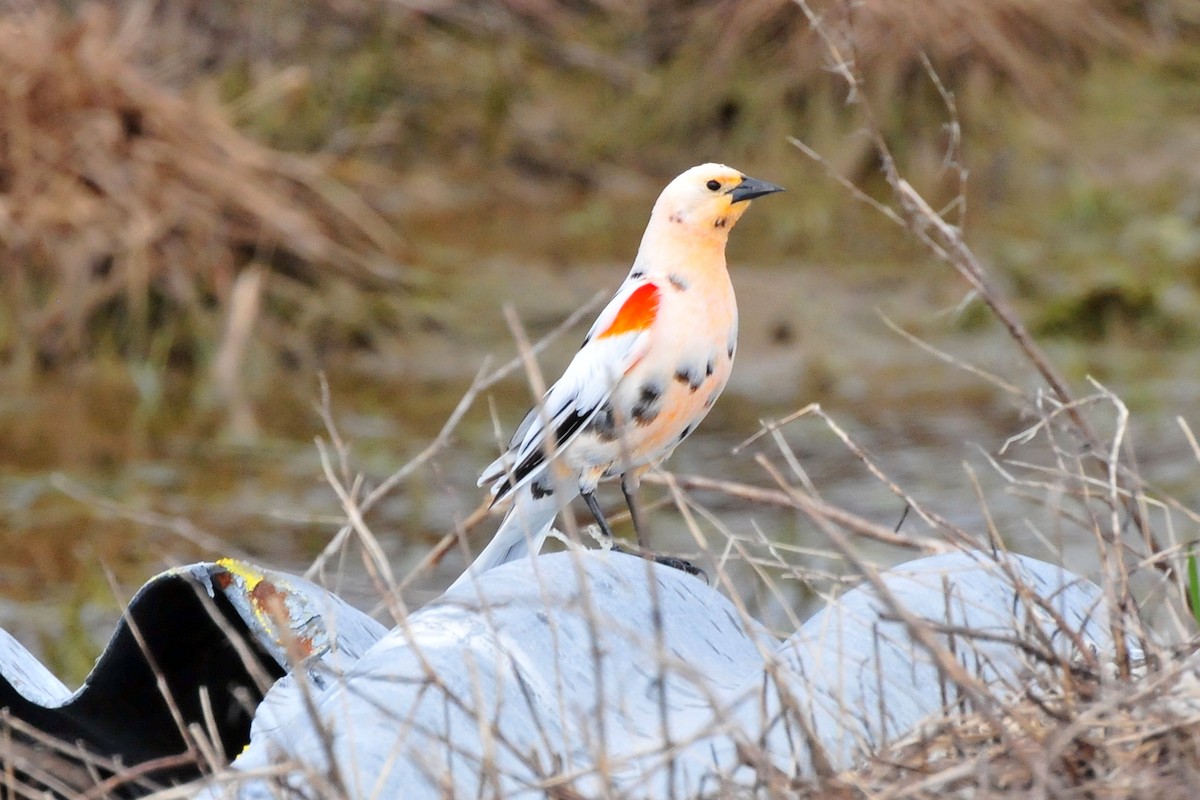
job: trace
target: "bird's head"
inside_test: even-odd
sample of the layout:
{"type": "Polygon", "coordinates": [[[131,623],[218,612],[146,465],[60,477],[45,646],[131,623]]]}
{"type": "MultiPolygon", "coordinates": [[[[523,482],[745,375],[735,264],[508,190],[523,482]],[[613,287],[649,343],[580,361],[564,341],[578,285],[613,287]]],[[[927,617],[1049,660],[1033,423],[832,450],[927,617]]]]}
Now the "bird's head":
{"type": "Polygon", "coordinates": [[[721,164],[709,163],[690,168],[670,182],[662,192],[653,210],[652,221],[661,225],[680,226],[688,235],[709,237],[715,236],[723,241],[754,198],[771,193],[784,191],[782,187],[746,176],[738,170],[721,164]]]}

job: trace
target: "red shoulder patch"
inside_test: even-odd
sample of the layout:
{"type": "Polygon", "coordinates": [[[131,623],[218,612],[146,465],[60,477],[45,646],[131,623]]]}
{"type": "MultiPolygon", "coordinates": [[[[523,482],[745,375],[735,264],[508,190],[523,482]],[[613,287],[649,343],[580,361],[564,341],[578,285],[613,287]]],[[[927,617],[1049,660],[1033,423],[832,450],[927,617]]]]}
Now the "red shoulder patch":
{"type": "Polygon", "coordinates": [[[634,291],[626,300],[609,326],[596,337],[603,338],[646,329],[652,324],[657,314],[661,296],[658,287],[652,283],[646,283],[634,291]]]}

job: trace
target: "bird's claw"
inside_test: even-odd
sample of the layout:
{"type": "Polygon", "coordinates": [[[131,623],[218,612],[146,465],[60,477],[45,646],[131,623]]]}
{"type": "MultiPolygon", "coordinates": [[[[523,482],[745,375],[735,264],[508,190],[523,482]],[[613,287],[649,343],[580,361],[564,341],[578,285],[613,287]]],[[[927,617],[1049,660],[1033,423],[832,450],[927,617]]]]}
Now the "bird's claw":
{"type": "Polygon", "coordinates": [[[682,571],[689,575],[701,578],[707,585],[708,581],[707,573],[687,560],[673,556],[661,555],[645,552],[635,552],[615,543],[610,547],[611,551],[646,558],[664,566],[682,571]]]}
{"type": "Polygon", "coordinates": [[[657,563],[661,564],[665,566],[680,570],[690,575],[701,578],[706,584],[709,583],[707,573],[687,560],[681,558],[662,555],[654,555],[653,560],[657,563]]]}

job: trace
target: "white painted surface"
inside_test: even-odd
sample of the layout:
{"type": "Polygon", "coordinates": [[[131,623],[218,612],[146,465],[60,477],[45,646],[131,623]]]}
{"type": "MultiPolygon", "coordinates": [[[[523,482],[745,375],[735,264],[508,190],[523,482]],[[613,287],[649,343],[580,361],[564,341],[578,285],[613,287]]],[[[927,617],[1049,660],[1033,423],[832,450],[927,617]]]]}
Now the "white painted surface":
{"type": "MultiPolygon", "coordinates": [[[[247,774],[291,762],[285,781],[299,796],[316,796],[333,760],[338,778],[354,798],[541,797],[547,785],[568,777],[588,797],[612,787],[626,797],[695,797],[725,780],[748,782],[754,775],[739,764],[738,745],[761,747],[772,764],[790,774],[812,769],[811,749],[798,720],[806,720],[813,738],[835,768],[850,766],[860,754],[908,731],[958,695],[874,590],[863,586],[846,593],[783,643],[772,637],[718,591],[681,572],[615,553],[591,551],[522,559],[487,572],[472,585],[461,585],[374,644],[343,676],[331,674],[312,693],[318,726],[294,683],[282,684],[260,711],[251,745],[234,766],[247,774]]],[[[993,638],[969,643],[960,633],[937,637],[974,678],[993,688],[1026,682],[1031,661],[1012,641],[1044,642],[1069,655],[1073,636],[1058,628],[1057,616],[1099,653],[1111,647],[1098,587],[1049,564],[1013,555],[1002,565],[981,553],[955,553],[915,561],[882,574],[887,588],[915,618],[985,631],[993,638]],[[1014,593],[1012,574],[1046,601],[1054,614],[1028,605],[1014,593]]],[[[243,782],[239,798],[282,797],[277,784],[243,782]]]]}

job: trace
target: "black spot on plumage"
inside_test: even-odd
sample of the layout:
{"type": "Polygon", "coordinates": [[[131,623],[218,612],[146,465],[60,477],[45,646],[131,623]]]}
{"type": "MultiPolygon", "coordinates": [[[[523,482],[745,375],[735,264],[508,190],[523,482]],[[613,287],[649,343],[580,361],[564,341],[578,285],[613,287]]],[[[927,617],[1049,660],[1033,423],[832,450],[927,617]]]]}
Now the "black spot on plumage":
{"type": "Polygon", "coordinates": [[[710,409],[715,403],[719,395],[719,391],[713,391],[706,400],[705,407],[710,409]]]}
{"type": "Polygon", "coordinates": [[[719,217],[714,223],[714,228],[725,228],[728,223],[728,217],[719,217]]]}
{"type": "Polygon", "coordinates": [[[670,273],[668,279],[671,285],[678,291],[682,292],[687,291],[690,285],[683,277],[675,273],[670,273]]]}
{"type": "Polygon", "coordinates": [[[656,419],[659,413],[659,406],[663,390],[661,385],[653,382],[648,382],[642,385],[639,396],[632,409],[632,417],[637,424],[643,426],[648,425],[656,419]]]}
{"type": "Polygon", "coordinates": [[[694,425],[687,425],[678,437],[678,441],[681,442],[689,436],[694,429],[694,425]]]}
{"type": "Polygon", "coordinates": [[[531,494],[535,500],[544,498],[553,495],[554,491],[550,485],[539,480],[534,480],[530,486],[531,494]]]}
{"type": "Polygon", "coordinates": [[[643,413],[635,413],[634,418],[639,426],[648,426],[656,420],[659,412],[657,408],[646,409],[643,413]]]}
{"type": "Polygon", "coordinates": [[[599,408],[588,429],[596,434],[602,441],[611,442],[617,439],[616,421],[613,409],[610,403],[605,403],[599,408]]]}
{"type": "Polygon", "coordinates": [[[715,368],[715,361],[711,356],[706,364],[706,377],[710,377],[714,374],[715,368]]]}
{"type": "Polygon", "coordinates": [[[689,367],[685,367],[677,370],[674,375],[674,379],[679,382],[688,386],[689,390],[693,392],[697,391],[703,382],[703,378],[699,374],[699,370],[694,370],[689,367]]]}
{"type": "Polygon", "coordinates": [[[727,356],[731,359],[733,359],[736,348],[736,342],[730,342],[727,347],[727,356]]]}
{"type": "Polygon", "coordinates": [[[640,269],[631,272],[629,277],[632,279],[639,279],[645,276],[645,271],[640,269]]]}

